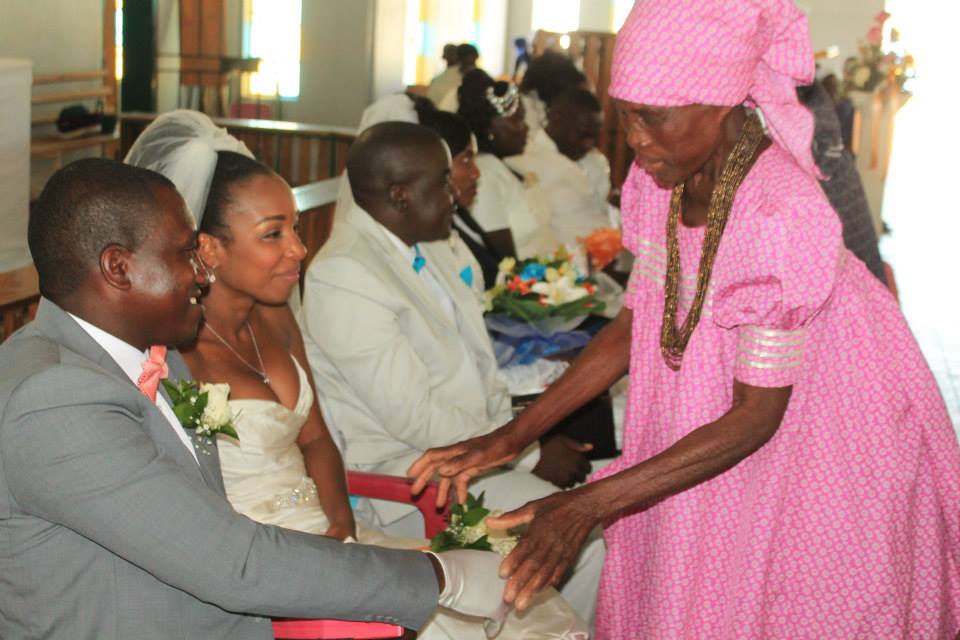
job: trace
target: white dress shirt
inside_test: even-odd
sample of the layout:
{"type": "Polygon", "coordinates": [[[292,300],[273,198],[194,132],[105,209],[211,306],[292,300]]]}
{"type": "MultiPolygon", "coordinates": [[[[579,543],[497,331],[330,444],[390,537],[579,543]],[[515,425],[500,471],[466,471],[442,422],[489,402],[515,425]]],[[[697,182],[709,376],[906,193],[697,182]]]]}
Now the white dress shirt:
{"type": "Polygon", "coordinates": [[[606,199],[609,192],[609,167],[604,156],[594,149],[577,163],[561,153],[546,131],[542,129],[531,135],[523,154],[503,159],[507,166],[521,174],[536,173],[548,202],[550,223],[555,238],[569,247],[578,246],[578,238],[588,236],[594,229],[611,226],[606,199]]]}
{"type": "MultiPolygon", "coordinates": [[[[149,350],[141,351],[129,344],[78,317],[73,314],[69,314],[89,336],[104,349],[131,380],[136,385],[142,373],[142,366],[149,356],[149,350]]],[[[199,462],[191,439],[184,429],[164,397],[158,392],[156,398],[156,405],[170,424],[178,437],[194,458],[199,462]]]]}
{"type": "Polygon", "coordinates": [[[524,179],[519,179],[504,161],[489,153],[479,153],[475,161],[480,173],[476,198],[470,210],[474,218],[484,231],[489,232],[510,228],[519,259],[548,255],[558,248],[559,243],[551,228],[549,200],[535,173],[531,171],[523,171],[524,179]]]}

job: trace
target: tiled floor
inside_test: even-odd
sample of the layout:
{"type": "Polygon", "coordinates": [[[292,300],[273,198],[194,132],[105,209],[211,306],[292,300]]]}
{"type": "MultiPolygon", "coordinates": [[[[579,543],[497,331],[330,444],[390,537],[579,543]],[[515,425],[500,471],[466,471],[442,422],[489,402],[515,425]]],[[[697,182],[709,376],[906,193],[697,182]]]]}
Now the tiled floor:
{"type": "Polygon", "coordinates": [[[885,258],[894,268],[903,311],[936,377],[956,428],[960,431],[960,203],[960,175],[957,171],[956,153],[960,146],[955,117],[942,111],[943,102],[930,97],[925,100],[919,93],[899,114],[883,212],[891,232],[881,240],[881,250],[885,258]]]}

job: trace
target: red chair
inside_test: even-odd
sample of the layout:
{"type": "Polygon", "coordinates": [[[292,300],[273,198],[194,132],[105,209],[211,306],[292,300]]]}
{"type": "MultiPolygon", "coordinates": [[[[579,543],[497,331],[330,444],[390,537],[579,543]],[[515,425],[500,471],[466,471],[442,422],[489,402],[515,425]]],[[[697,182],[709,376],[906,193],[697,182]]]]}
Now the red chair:
{"type": "MultiPolygon", "coordinates": [[[[431,537],[446,528],[449,517],[449,509],[436,510],[437,486],[432,483],[417,497],[411,496],[409,483],[404,478],[381,474],[351,471],[346,474],[349,495],[406,503],[414,506],[423,514],[426,537],[431,537]]],[[[344,639],[365,640],[396,639],[410,637],[405,629],[395,625],[334,620],[308,620],[285,619],[273,621],[273,632],[276,640],[321,640],[344,639]]]]}

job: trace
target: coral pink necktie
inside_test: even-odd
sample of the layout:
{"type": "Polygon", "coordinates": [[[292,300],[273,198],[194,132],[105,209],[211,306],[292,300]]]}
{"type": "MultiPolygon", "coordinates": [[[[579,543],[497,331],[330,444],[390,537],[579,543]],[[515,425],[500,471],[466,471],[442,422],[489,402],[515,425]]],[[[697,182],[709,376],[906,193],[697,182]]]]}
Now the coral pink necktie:
{"type": "Polygon", "coordinates": [[[143,372],[139,378],[137,384],[138,388],[153,402],[156,402],[156,396],[160,380],[168,376],[168,367],[165,361],[167,350],[166,346],[151,346],[148,358],[143,364],[143,372]]]}

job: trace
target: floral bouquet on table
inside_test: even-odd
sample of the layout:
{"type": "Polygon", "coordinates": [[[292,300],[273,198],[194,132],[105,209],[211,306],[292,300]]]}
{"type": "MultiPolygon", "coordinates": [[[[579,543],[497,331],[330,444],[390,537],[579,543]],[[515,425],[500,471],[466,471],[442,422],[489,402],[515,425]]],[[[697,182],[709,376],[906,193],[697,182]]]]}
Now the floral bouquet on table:
{"type": "Polygon", "coordinates": [[[596,284],[578,269],[572,256],[562,247],[551,256],[518,261],[512,258],[501,260],[495,286],[485,293],[486,325],[492,335],[499,365],[503,367],[518,364],[531,364],[539,358],[577,349],[585,345],[592,336],[582,331],[574,331],[588,315],[601,313],[606,305],[595,296],[596,284]]]}
{"type": "Polygon", "coordinates": [[[594,296],[596,284],[578,271],[573,262],[572,257],[563,246],[556,252],[547,258],[535,258],[518,261],[512,258],[506,258],[500,262],[495,286],[485,293],[485,309],[489,315],[511,318],[531,326],[543,336],[574,328],[589,314],[602,312],[604,305],[594,296]]]}
{"type": "Polygon", "coordinates": [[[452,505],[450,525],[431,539],[430,547],[433,552],[440,552],[455,549],[472,549],[496,552],[502,556],[508,555],[518,543],[518,538],[501,530],[489,529],[486,524],[487,516],[497,517],[504,512],[497,510],[491,510],[484,507],[484,495],[482,492],[478,499],[469,493],[466,503],[452,505]]]}

